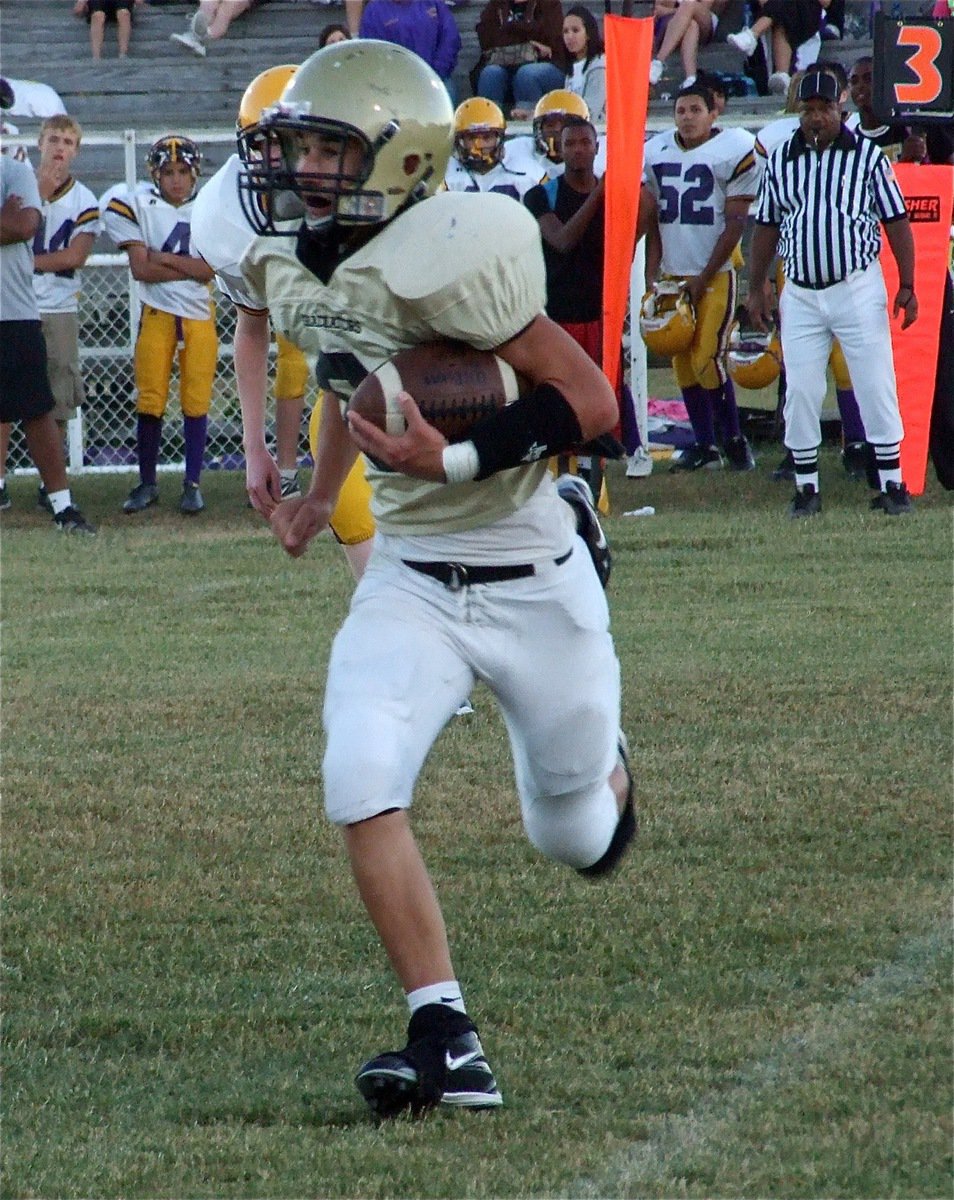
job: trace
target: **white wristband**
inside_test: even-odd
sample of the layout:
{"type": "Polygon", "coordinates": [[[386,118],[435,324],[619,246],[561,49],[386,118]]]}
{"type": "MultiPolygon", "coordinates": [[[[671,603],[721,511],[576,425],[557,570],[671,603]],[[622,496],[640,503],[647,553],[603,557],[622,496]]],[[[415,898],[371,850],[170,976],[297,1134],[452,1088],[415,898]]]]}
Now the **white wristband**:
{"type": "Polygon", "coordinates": [[[467,442],[449,444],[442,450],[442,461],[447,483],[460,483],[474,480],[480,469],[480,462],[477,450],[472,440],[467,442]]]}

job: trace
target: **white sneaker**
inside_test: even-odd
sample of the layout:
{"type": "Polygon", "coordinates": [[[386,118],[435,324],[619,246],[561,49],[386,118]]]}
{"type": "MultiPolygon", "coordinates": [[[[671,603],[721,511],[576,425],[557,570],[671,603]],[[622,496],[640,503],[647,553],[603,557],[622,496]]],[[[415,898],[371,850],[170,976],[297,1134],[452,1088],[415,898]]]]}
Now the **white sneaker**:
{"type": "Polygon", "coordinates": [[[649,73],[649,82],[651,86],[657,85],[660,81],[664,72],[664,65],[659,59],[653,59],[650,64],[649,73]]]}
{"type": "Polygon", "coordinates": [[[475,710],[474,709],[468,698],[461,703],[457,708],[454,715],[457,717],[461,717],[473,714],[475,710]]]}
{"type": "Polygon", "coordinates": [[[791,84],[791,78],[789,74],[785,72],[775,72],[769,77],[767,86],[770,93],[780,95],[786,94],[791,84]]]}
{"type": "Polygon", "coordinates": [[[204,42],[195,34],[190,30],[184,33],[175,33],[169,36],[171,40],[184,46],[197,55],[202,57],[206,56],[207,52],[204,42]]]}
{"type": "Polygon", "coordinates": [[[751,56],[755,51],[758,44],[758,40],[752,32],[750,28],[746,27],[736,33],[731,33],[726,36],[726,42],[741,52],[747,57],[751,56]]]}
{"type": "Polygon", "coordinates": [[[634,453],[629,457],[626,472],[626,478],[645,478],[652,474],[653,466],[653,461],[651,456],[645,448],[639,446],[634,453]]]}

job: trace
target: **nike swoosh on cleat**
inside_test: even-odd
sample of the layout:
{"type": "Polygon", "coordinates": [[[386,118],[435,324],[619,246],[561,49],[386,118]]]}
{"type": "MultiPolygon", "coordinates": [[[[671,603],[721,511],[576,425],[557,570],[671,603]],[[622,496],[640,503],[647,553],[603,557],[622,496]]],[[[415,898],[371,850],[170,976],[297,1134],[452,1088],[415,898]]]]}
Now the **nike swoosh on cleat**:
{"type": "Polygon", "coordinates": [[[445,1051],[445,1066],[448,1071],[455,1071],[482,1058],[482,1051],[474,1050],[457,1057],[452,1056],[449,1051],[445,1051]]]}

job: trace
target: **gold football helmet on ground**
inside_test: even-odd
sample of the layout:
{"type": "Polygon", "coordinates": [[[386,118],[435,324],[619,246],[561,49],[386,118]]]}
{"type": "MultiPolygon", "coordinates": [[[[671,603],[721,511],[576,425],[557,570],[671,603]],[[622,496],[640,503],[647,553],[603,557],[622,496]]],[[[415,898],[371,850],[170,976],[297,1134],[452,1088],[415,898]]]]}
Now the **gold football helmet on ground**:
{"type": "Polygon", "coordinates": [[[297,65],[283,64],[265,70],[255,77],[247,87],[240,102],[236,125],[236,136],[240,158],[247,164],[253,160],[253,156],[260,153],[260,147],[263,137],[259,127],[264,114],[276,105],[287,85],[298,69],[297,65]]]}
{"type": "Polygon", "coordinates": [[[781,344],[776,324],[767,331],[751,329],[746,308],[742,306],[736,310],[734,322],[730,334],[726,359],[727,368],[732,379],[739,387],[755,390],[771,385],[780,376],[782,361],[781,344]]]}
{"type": "Polygon", "coordinates": [[[560,137],[567,118],[572,116],[586,120],[591,120],[588,106],[581,96],[562,88],[547,92],[537,103],[534,109],[532,121],[533,136],[537,150],[555,162],[563,160],[560,145],[560,137]]]}
{"type": "Polygon", "coordinates": [[[459,105],[454,114],[454,153],[459,162],[468,169],[484,174],[502,161],[506,122],[502,110],[493,101],[480,97],[472,97],[459,105]],[[486,144],[479,144],[478,139],[486,144]]]}
{"type": "MultiPolygon", "coordinates": [[[[308,204],[309,198],[320,197],[328,211],[319,217],[311,210],[305,220],[314,231],[386,223],[407,205],[433,194],[443,179],[452,147],[453,110],[445,85],[429,65],[404,47],[372,39],[359,39],[331,44],[314,53],[302,64],[261,126],[280,145],[282,163],[272,166],[270,154],[265,169],[248,173],[239,185],[267,195],[290,189],[308,204]],[[303,172],[297,168],[302,155],[309,152],[309,143],[320,146],[328,168],[303,172]]],[[[283,233],[295,231],[275,228],[266,215],[265,227],[258,232],[283,233]]]]}
{"type": "Polygon", "coordinates": [[[658,281],[644,297],[640,309],[640,333],[648,348],[662,357],[671,358],[688,350],[692,344],[695,333],[695,312],[685,289],[687,281],[664,279],[658,281]]]}

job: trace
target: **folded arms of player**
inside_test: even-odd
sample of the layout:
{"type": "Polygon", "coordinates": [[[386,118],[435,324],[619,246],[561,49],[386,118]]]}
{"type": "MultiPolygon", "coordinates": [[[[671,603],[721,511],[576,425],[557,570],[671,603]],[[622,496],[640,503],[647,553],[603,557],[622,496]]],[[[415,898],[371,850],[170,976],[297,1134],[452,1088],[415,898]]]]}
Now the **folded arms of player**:
{"type": "Polygon", "coordinates": [[[363,452],[402,473],[435,482],[462,482],[477,479],[569,450],[613,428],[619,415],[614,393],[602,371],[566,332],[544,315],[539,315],[518,335],[494,351],[533,385],[529,394],[482,421],[472,431],[470,440],[452,445],[421,417],[415,402],[405,393],[399,400],[407,422],[407,431],[399,436],[387,435],[354,413],[347,414],[351,436],[363,452]]]}

